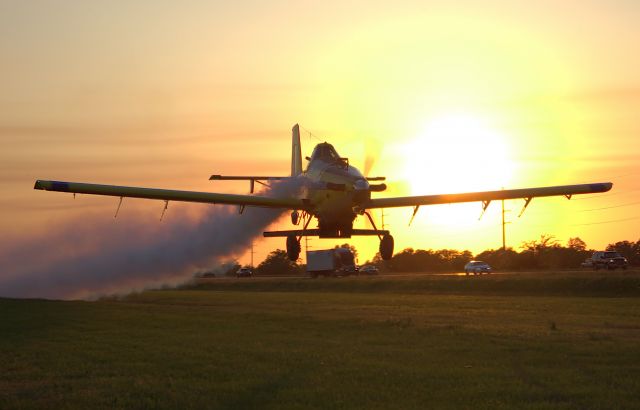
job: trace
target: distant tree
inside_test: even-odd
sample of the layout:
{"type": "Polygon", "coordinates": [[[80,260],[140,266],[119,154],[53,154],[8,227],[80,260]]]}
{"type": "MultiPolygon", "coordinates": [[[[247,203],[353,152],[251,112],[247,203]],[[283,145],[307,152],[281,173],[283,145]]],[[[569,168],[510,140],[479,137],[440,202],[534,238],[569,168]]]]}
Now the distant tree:
{"type": "Polygon", "coordinates": [[[590,252],[586,250],[579,250],[575,248],[569,247],[558,247],[551,250],[554,255],[553,264],[549,267],[556,268],[560,268],[564,269],[571,268],[578,268],[585,259],[589,257],[590,252]]]}
{"type": "Polygon", "coordinates": [[[500,248],[495,250],[487,250],[475,256],[474,259],[486,262],[496,270],[519,270],[527,267],[518,253],[511,248],[504,249],[500,248]]]}
{"type": "Polygon", "coordinates": [[[256,275],[292,275],[299,274],[301,271],[297,263],[290,260],[289,259],[285,250],[278,249],[273,251],[266,257],[264,261],[259,264],[255,271],[256,275]]]}
{"type": "Polygon", "coordinates": [[[559,251],[562,247],[553,235],[547,235],[545,234],[541,236],[539,240],[525,241],[521,246],[524,259],[533,262],[532,266],[526,266],[533,268],[552,268],[559,267],[562,258],[559,251]]]}
{"type": "Polygon", "coordinates": [[[589,252],[586,248],[586,243],[578,237],[570,238],[567,243],[567,247],[563,247],[555,237],[551,235],[542,235],[539,240],[528,241],[523,243],[521,247],[522,251],[519,256],[522,268],[562,269],[579,267],[582,261],[589,256],[589,252]]]}
{"type": "Polygon", "coordinates": [[[415,265],[412,263],[414,262],[412,257],[414,252],[413,248],[406,248],[400,252],[393,255],[389,262],[389,266],[390,270],[397,272],[402,272],[415,271],[415,265]]]}
{"type": "MultiPolygon", "coordinates": [[[[399,272],[445,272],[458,271],[462,270],[464,266],[472,257],[471,251],[461,251],[448,249],[436,250],[428,250],[408,248],[394,255],[391,260],[386,263],[389,270],[399,272]]],[[[381,263],[379,256],[378,259],[374,258],[377,264],[381,263]]]]}
{"type": "Polygon", "coordinates": [[[461,271],[464,269],[464,265],[470,260],[472,259],[472,254],[469,250],[462,251],[446,249],[443,249],[433,252],[437,255],[441,262],[439,266],[435,270],[450,271],[461,271]]]}
{"type": "Polygon", "coordinates": [[[340,248],[342,248],[349,249],[352,253],[354,257],[354,260],[357,261],[358,253],[357,248],[356,250],[355,246],[345,243],[344,244],[335,246],[335,249],[340,248]]]}
{"type": "Polygon", "coordinates": [[[542,252],[552,247],[556,247],[560,246],[558,241],[554,238],[556,237],[552,235],[542,234],[539,240],[527,241],[523,242],[521,246],[522,250],[538,253],[542,252]]]}
{"type": "Polygon", "coordinates": [[[585,251],[587,247],[586,243],[581,239],[578,237],[574,237],[576,238],[569,238],[567,245],[568,248],[578,251],[585,251]]]}
{"type": "Polygon", "coordinates": [[[443,256],[438,253],[438,251],[419,249],[413,252],[413,256],[409,256],[409,266],[412,266],[408,271],[431,272],[445,271],[446,268],[443,256]]]}

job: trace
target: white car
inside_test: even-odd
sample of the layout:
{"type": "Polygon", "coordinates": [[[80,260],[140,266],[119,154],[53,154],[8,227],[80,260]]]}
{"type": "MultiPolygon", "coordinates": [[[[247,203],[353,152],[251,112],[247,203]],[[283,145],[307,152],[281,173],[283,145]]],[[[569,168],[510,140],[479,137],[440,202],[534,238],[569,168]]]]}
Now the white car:
{"type": "Polygon", "coordinates": [[[471,261],[465,265],[464,270],[466,275],[473,273],[474,275],[486,273],[488,274],[492,272],[492,268],[486,262],[480,261],[471,261]]]}

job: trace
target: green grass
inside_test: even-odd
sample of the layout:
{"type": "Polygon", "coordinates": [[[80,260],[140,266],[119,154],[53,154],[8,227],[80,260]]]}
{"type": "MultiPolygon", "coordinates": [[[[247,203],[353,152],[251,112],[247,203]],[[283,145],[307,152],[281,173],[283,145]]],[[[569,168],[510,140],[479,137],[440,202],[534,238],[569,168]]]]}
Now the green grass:
{"type": "Polygon", "coordinates": [[[213,280],[181,290],[150,291],[120,299],[107,299],[95,302],[72,302],[0,299],[0,408],[403,408],[637,408],[640,394],[640,310],[637,273],[548,275],[507,275],[476,278],[429,277],[322,279],[213,280]]]}
{"type": "Polygon", "coordinates": [[[569,296],[636,297],[640,297],[640,271],[600,271],[530,272],[511,274],[497,274],[477,276],[432,275],[426,274],[378,276],[310,279],[302,277],[285,280],[277,278],[263,278],[257,277],[250,280],[220,279],[205,279],[183,287],[184,289],[258,291],[349,292],[419,293],[472,295],[569,296]]]}

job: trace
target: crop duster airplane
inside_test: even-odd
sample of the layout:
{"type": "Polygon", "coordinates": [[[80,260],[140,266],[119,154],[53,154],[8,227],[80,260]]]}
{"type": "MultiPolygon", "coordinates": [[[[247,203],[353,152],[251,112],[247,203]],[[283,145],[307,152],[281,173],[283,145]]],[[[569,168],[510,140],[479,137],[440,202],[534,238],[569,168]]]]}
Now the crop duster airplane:
{"type": "Polygon", "coordinates": [[[303,187],[300,197],[274,197],[174,190],[41,180],[35,182],[34,189],[72,193],[114,196],[165,200],[165,210],[169,201],[179,201],[239,205],[241,213],[245,206],[264,207],[291,210],[291,222],[297,226],[302,225],[300,229],[264,232],[264,237],[286,237],[287,256],[292,260],[297,260],[301,250],[300,241],[303,236],[318,236],[322,238],[349,238],[355,235],[377,235],[380,241],[379,249],[382,259],[388,260],[393,256],[394,240],[388,230],[378,230],[369,211],[378,208],[401,207],[413,207],[412,221],[420,206],[481,201],[483,213],[493,200],[524,199],[523,212],[534,197],[564,196],[570,200],[573,195],[607,192],[612,188],[612,182],[478,192],[436,195],[372,198],[372,192],[380,192],[386,189],[385,183],[370,183],[384,181],[384,177],[368,178],[349,163],[347,158],[340,157],[332,145],[326,142],[315,145],[306,170],[302,170],[302,162],[299,127],[297,123],[293,128],[291,167],[291,176],[232,176],[212,175],[209,180],[250,180],[250,193],[254,191],[255,181],[263,185],[267,181],[296,179],[303,187]],[[358,215],[366,215],[374,229],[354,229],[353,222],[358,215]],[[313,217],[318,221],[317,228],[308,228],[313,217]]]}

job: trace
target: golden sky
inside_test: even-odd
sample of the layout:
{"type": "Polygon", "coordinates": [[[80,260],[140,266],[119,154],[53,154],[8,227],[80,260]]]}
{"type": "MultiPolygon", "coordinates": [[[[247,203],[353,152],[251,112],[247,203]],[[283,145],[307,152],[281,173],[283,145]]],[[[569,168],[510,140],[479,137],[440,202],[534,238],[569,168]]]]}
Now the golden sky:
{"type": "MultiPolygon", "coordinates": [[[[209,174],[288,174],[291,125],[298,123],[318,137],[303,132],[303,153],[308,155],[318,139],[329,141],[356,166],[362,166],[367,152],[378,156],[371,174],[387,176],[390,188],[384,195],[423,194],[613,181],[612,193],[584,198],[535,199],[521,218],[517,217],[523,201],[507,201],[507,245],[517,247],[523,242],[550,233],[563,242],[579,235],[591,247],[600,248],[615,240],[639,240],[640,68],[640,4],[630,0],[600,1],[488,1],[342,2],[204,2],[138,2],[61,1],[53,2],[5,2],[0,5],[0,177],[4,195],[0,200],[0,229],[6,238],[34,235],[56,224],[92,218],[113,218],[116,198],[87,198],[32,190],[35,178],[226,192],[245,192],[248,185],[207,181],[209,174]]],[[[396,252],[406,247],[470,249],[474,252],[501,246],[500,203],[493,203],[479,222],[480,204],[422,207],[411,228],[407,227],[412,209],[387,210],[385,221],[396,238],[396,252]]],[[[163,204],[130,199],[124,208],[159,213],[163,204]]],[[[365,260],[378,248],[375,238],[353,239],[365,260]]],[[[260,240],[256,259],[285,244],[281,239],[260,240]]],[[[309,244],[317,249],[334,243],[313,238],[309,244]]],[[[179,207],[198,213],[202,205],[170,204],[179,207]]]]}

